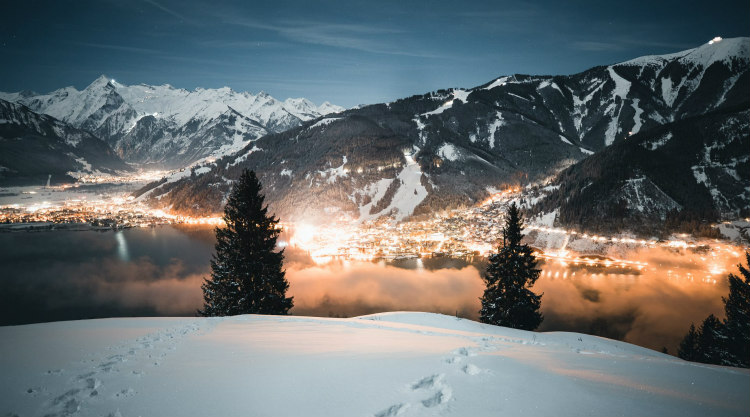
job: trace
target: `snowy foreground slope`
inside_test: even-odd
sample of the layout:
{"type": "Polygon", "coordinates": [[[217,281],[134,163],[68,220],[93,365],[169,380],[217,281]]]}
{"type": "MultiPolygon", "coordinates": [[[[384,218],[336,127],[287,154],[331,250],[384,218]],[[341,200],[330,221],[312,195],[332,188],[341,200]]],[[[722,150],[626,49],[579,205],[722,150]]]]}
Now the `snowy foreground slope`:
{"type": "Polygon", "coordinates": [[[231,416],[384,416],[407,415],[506,416],[541,415],[659,415],[748,415],[750,411],[750,371],[690,363],[626,343],[575,333],[535,333],[490,326],[448,316],[423,313],[388,313],[349,319],[331,319],[288,316],[243,316],[215,319],[191,318],[151,318],[74,321],[0,328],[0,412],[4,415],[56,415],[231,416]]]}

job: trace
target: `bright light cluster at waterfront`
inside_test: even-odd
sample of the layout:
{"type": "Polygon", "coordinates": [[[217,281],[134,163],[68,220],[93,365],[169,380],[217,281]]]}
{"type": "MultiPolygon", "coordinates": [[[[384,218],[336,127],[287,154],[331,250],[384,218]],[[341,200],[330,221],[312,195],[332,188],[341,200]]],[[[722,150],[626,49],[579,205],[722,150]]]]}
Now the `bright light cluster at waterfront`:
{"type": "MultiPolygon", "coordinates": [[[[522,195],[520,189],[509,189],[491,197],[477,207],[455,210],[435,215],[427,220],[398,223],[382,220],[360,224],[354,220],[342,218],[333,225],[323,225],[282,223],[282,227],[292,237],[287,241],[280,241],[281,246],[295,246],[308,252],[315,263],[323,264],[336,260],[392,260],[416,258],[445,257],[463,258],[470,262],[476,259],[489,256],[501,244],[504,215],[509,203],[522,195]]],[[[678,235],[666,240],[638,239],[628,236],[605,236],[529,223],[525,229],[527,242],[534,248],[534,252],[548,267],[579,268],[626,274],[639,274],[649,270],[660,270],[664,265],[649,262],[646,256],[661,249],[664,253],[686,254],[690,264],[665,270],[668,278],[716,284],[718,278],[727,273],[727,260],[740,257],[743,249],[728,243],[714,240],[692,240],[686,235],[678,235]],[[609,255],[608,250],[616,247],[629,254],[626,258],[609,255]],[[568,245],[571,241],[590,250],[571,250],[568,245]]]]}
{"type": "MultiPolygon", "coordinates": [[[[307,252],[316,264],[325,264],[335,260],[356,261],[415,259],[442,257],[460,258],[470,262],[484,258],[496,251],[502,240],[502,227],[506,210],[511,201],[517,201],[523,196],[521,188],[508,188],[493,195],[478,206],[436,213],[428,218],[398,223],[389,219],[361,222],[342,213],[336,221],[302,223],[282,222],[278,225],[282,231],[279,247],[291,246],[307,252]]],[[[682,253],[690,252],[694,263],[687,268],[664,268],[668,278],[715,283],[718,277],[727,273],[727,259],[737,259],[744,249],[719,241],[697,241],[686,235],[677,235],[668,240],[638,239],[631,236],[606,236],[532,223],[525,226],[526,241],[547,267],[580,268],[626,274],[637,274],[662,267],[636,255],[659,249],[682,253]],[[615,247],[626,249],[627,255],[612,256],[608,250],[615,247]]],[[[191,217],[151,208],[124,190],[112,193],[87,191],[86,185],[78,184],[20,190],[16,200],[27,202],[0,205],[0,222],[5,230],[86,229],[118,229],[134,227],[148,227],[165,224],[182,224],[220,226],[224,224],[221,217],[191,217]]],[[[160,178],[161,173],[148,173],[129,180],[137,183],[160,178]]],[[[95,189],[100,185],[89,185],[95,189]]]]}
{"type": "Polygon", "coordinates": [[[28,204],[15,203],[0,206],[0,224],[8,224],[12,229],[79,228],[85,226],[96,228],[109,228],[118,229],[134,227],[146,227],[164,224],[187,224],[220,226],[224,224],[221,217],[195,217],[172,214],[158,209],[152,209],[144,203],[125,193],[99,195],[90,193],[75,193],[75,186],[66,185],[46,188],[41,191],[24,191],[21,198],[31,200],[28,204]]]}

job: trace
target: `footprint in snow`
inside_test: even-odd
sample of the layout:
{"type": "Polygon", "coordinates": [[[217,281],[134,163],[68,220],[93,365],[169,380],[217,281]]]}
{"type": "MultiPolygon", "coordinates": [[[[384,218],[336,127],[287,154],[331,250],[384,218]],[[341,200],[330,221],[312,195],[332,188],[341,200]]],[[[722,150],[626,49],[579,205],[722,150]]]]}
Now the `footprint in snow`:
{"type": "Polygon", "coordinates": [[[445,382],[445,374],[435,374],[424,378],[423,378],[411,385],[411,389],[414,391],[423,390],[435,390],[431,396],[421,401],[422,405],[427,408],[432,408],[448,402],[452,396],[452,390],[445,382]]]}
{"type": "Polygon", "coordinates": [[[43,393],[43,391],[47,391],[42,387],[31,387],[24,391],[25,394],[30,396],[32,397],[36,397],[43,393]]]}
{"type": "Polygon", "coordinates": [[[375,417],[393,417],[401,415],[409,408],[409,403],[400,403],[391,406],[384,410],[375,414],[375,417]]]}
{"type": "Polygon", "coordinates": [[[434,387],[437,385],[442,383],[445,374],[435,374],[428,377],[423,378],[420,380],[412,384],[411,387],[412,390],[429,389],[434,387]]]}
{"type": "Polygon", "coordinates": [[[447,402],[451,399],[452,395],[452,389],[448,387],[444,387],[439,390],[432,396],[422,401],[423,406],[428,408],[432,408],[438,406],[447,402]]]}
{"type": "Polygon", "coordinates": [[[473,348],[462,347],[462,348],[457,349],[453,352],[452,353],[456,355],[465,356],[463,357],[475,356],[477,355],[474,350],[473,348]]]}
{"type": "Polygon", "coordinates": [[[114,394],[114,398],[118,399],[122,399],[131,397],[135,395],[136,391],[132,388],[128,388],[124,389],[114,394]]]}
{"type": "Polygon", "coordinates": [[[466,364],[462,369],[465,374],[472,376],[475,376],[485,371],[482,369],[472,364],[466,364]]]}
{"type": "Polygon", "coordinates": [[[79,389],[72,389],[68,391],[52,400],[51,405],[53,409],[59,410],[61,414],[65,415],[69,415],[79,411],[81,407],[82,402],[80,397],[81,395],[79,389]]]}
{"type": "Polygon", "coordinates": [[[463,358],[460,356],[453,356],[451,357],[447,358],[446,357],[445,362],[449,364],[454,364],[459,363],[463,361],[463,358]]]}

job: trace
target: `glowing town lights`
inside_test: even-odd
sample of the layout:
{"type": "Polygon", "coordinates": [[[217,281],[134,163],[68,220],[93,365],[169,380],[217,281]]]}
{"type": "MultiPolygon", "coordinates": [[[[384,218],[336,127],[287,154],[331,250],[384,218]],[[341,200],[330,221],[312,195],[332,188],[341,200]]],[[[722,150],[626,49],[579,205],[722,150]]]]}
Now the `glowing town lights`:
{"type": "Polygon", "coordinates": [[[719,275],[725,273],[725,272],[724,268],[718,265],[711,265],[708,272],[712,275],[719,275]]]}
{"type": "MultiPolygon", "coordinates": [[[[342,211],[332,211],[326,215],[326,223],[280,223],[276,226],[285,233],[278,243],[279,247],[293,246],[309,254],[316,264],[353,261],[380,261],[437,257],[457,257],[472,262],[478,257],[488,257],[502,241],[502,222],[508,202],[519,198],[522,188],[510,186],[499,192],[494,192],[482,205],[438,212],[423,220],[397,223],[389,219],[366,221],[354,218],[342,211]]],[[[691,249],[698,248],[691,259],[698,281],[704,276],[710,281],[724,274],[730,266],[726,260],[739,258],[743,250],[720,241],[694,241],[687,234],[665,241],[637,239],[627,236],[591,235],[559,227],[531,224],[524,230],[531,241],[545,242],[546,249],[534,248],[534,254],[548,265],[557,265],[572,269],[570,276],[575,276],[575,269],[616,270],[615,274],[630,273],[634,276],[650,268],[646,261],[613,258],[612,253],[628,253],[634,257],[648,256],[648,252],[637,252],[636,244],[645,249],[661,247],[687,256],[691,249]],[[574,252],[588,246],[594,253],[574,252]],[[624,248],[625,252],[609,250],[624,248]],[[590,246],[585,240],[596,243],[590,246]]],[[[124,195],[93,196],[88,199],[76,194],[74,199],[52,204],[39,203],[0,207],[0,222],[13,223],[43,222],[58,223],[88,223],[97,228],[147,227],[162,224],[178,224],[224,226],[221,217],[191,217],[147,207],[142,199],[124,195]]],[[[172,174],[168,172],[151,171],[138,173],[129,178],[151,182],[172,174]]],[[[687,280],[684,267],[678,267],[666,274],[669,279],[687,280]]],[[[105,181],[104,176],[92,176],[88,180],[94,182],[105,181]]],[[[406,150],[405,158],[413,158],[410,150],[406,150]]],[[[609,271],[601,276],[611,276],[609,271]]]]}
{"type": "Polygon", "coordinates": [[[313,226],[306,224],[299,224],[294,227],[294,233],[293,238],[289,241],[292,245],[305,247],[309,245],[314,239],[316,234],[316,230],[313,226]]]}

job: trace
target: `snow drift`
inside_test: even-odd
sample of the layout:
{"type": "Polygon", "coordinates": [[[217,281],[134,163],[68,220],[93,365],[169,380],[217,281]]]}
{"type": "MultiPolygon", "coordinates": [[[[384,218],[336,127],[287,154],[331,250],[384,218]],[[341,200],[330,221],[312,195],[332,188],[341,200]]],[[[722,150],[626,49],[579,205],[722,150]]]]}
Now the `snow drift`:
{"type": "Polygon", "coordinates": [[[224,318],[164,318],[108,319],[50,323],[0,328],[0,362],[3,370],[0,380],[0,412],[10,415],[225,415],[304,416],[487,415],[747,415],[750,410],[750,371],[691,363],[629,344],[576,333],[536,333],[491,326],[449,316],[423,313],[386,313],[349,319],[333,319],[287,316],[239,316],[224,318]]]}

